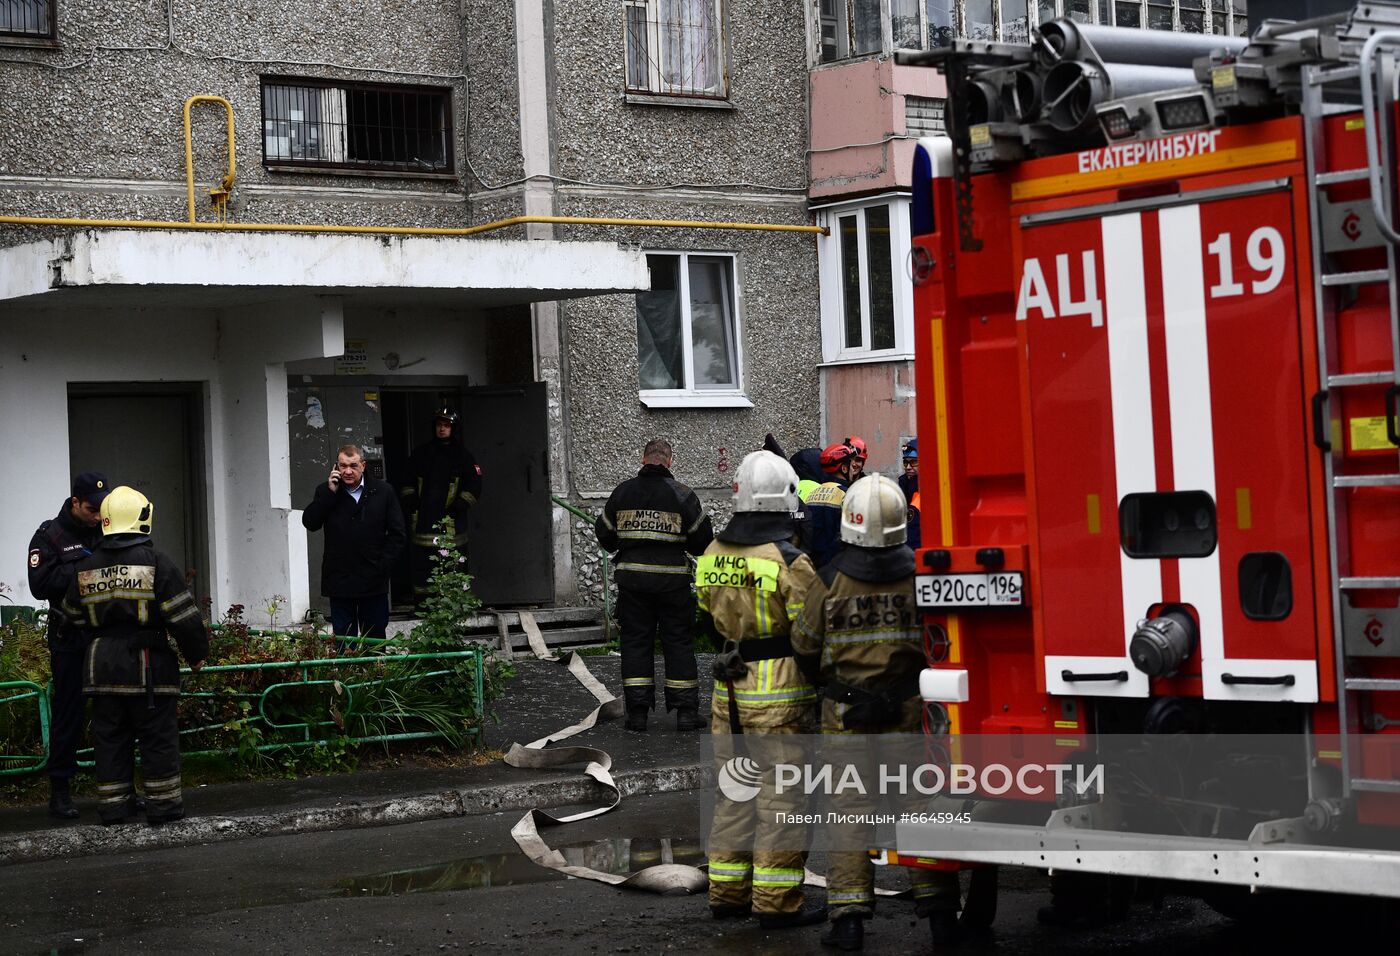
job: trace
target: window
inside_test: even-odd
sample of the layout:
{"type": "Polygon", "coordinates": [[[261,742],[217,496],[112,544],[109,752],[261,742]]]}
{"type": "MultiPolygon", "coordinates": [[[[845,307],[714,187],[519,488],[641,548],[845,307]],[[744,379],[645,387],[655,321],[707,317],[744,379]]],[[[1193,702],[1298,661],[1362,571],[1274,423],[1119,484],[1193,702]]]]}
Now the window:
{"type": "Polygon", "coordinates": [[[735,276],[735,256],[723,254],[656,253],[647,255],[652,290],[636,296],[640,398],[648,407],[701,406],[750,406],[742,395],[741,362],[735,276]]]}
{"type": "Polygon", "coordinates": [[[451,95],[449,89],[432,87],[398,87],[367,84],[329,84],[316,81],[264,77],[262,89],[265,165],[272,167],[312,167],[428,175],[453,173],[451,95]]]}
{"type": "Polygon", "coordinates": [[[624,0],[625,80],[627,93],[714,98],[727,97],[727,78],[723,55],[722,16],[719,0],[624,0]]]}
{"type": "Polygon", "coordinates": [[[822,301],[824,359],[832,361],[905,357],[912,349],[912,305],[903,270],[908,251],[908,198],[902,196],[828,207],[819,211],[819,222],[832,231],[818,240],[822,301]]]}
{"type": "Polygon", "coordinates": [[[1248,27],[1246,0],[813,0],[817,23],[816,54],[821,63],[918,46],[920,37],[925,49],[947,44],[955,38],[1022,43],[1028,42],[1033,25],[1063,16],[1081,22],[1203,33],[1246,35],[1248,27]]]}
{"type": "Polygon", "coordinates": [[[50,0],[0,0],[0,40],[14,38],[37,39],[53,39],[55,35],[54,3],[50,0]]]}

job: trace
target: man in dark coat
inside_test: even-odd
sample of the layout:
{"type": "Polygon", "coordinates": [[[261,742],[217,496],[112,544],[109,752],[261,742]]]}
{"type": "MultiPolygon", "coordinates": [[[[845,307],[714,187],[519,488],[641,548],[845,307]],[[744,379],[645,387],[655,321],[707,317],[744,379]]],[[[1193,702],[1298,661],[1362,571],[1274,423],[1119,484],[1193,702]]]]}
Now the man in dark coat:
{"type": "Polygon", "coordinates": [[[434,418],[434,438],[415,449],[408,462],[406,478],[398,484],[410,536],[410,563],[415,600],[420,603],[427,594],[427,585],[432,569],[432,557],[439,545],[436,524],[444,517],[452,517],[454,528],[453,543],[465,557],[467,552],[469,511],[479,500],[482,490],[482,470],[459,437],[460,415],[451,407],[442,407],[434,418]]]}
{"type": "Polygon", "coordinates": [[[103,538],[95,552],[79,561],[61,607],[68,623],[89,632],[84,665],[84,692],[93,697],[92,731],[101,822],[108,825],[126,822],[137,809],[134,786],[136,745],[139,741],[147,823],[157,825],[183,817],[179,752],[177,702],[180,689],[179,661],[169,641],[173,639],[192,670],[199,671],[209,651],[208,631],[196,602],[174,562],[151,543],[154,505],[135,489],[121,485],[101,505],[103,538]]]}
{"type": "Polygon", "coordinates": [[[649,711],[655,706],[654,645],[660,639],[665,662],[665,709],[677,711],[678,730],[698,730],[704,726],[698,715],[698,678],[694,649],[695,601],[688,555],[701,555],[714,537],[710,520],[695,493],[671,475],[672,447],[665,439],[652,439],[644,448],[640,473],[616,486],[595,524],[595,534],[603,549],[616,553],[615,578],[618,588],[617,611],[627,729],[645,733],[649,711]]]}
{"type": "Polygon", "coordinates": [[[310,531],[326,530],[322,567],[321,593],[329,599],[333,632],[337,637],[354,636],[384,638],[389,616],[389,584],[391,571],[405,544],[406,533],[402,511],[388,484],[365,474],[364,452],[358,445],[348,444],[338,449],[337,462],[326,483],[317,487],[312,501],[304,509],[302,524],[310,531]]]}
{"type": "Polygon", "coordinates": [[[91,554],[102,539],[100,505],[111,489],[104,474],[85,472],[74,477],[71,493],[55,517],[42,523],[30,541],[28,556],[28,585],[33,597],[49,601],[48,638],[51,665],[50,746],[47,768],[50,779],[50,814],[61,819],[74,819],[80,814],[71,801],[70,782],[77,769],[76,755],[83,725],[82,666],[86,635],[65,622],[59,606],[76,575],[77,562],[91,554]]]}

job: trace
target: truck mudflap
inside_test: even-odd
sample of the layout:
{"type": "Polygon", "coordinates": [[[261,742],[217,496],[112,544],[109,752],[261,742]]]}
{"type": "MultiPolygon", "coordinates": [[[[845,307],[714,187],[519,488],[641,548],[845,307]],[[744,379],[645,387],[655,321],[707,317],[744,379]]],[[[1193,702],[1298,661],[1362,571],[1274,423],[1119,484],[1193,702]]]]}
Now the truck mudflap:
{"type": "Polygon", "coordinates": [[[945,868],[975,864],[1015,865],[1051,870],[1128,876],[1264,890],[1312,891],[1385,898],[1400,898],[1400,852],[1310,843],[1301,817],[1257,824],[1249,838],[1241,840],[1124,832],[1094,828],[1106,816],[1100,803],[1056,810],[1043,826],[987,822],[959,823],[897,822],[894,854],[900,865],[945,868]]]}

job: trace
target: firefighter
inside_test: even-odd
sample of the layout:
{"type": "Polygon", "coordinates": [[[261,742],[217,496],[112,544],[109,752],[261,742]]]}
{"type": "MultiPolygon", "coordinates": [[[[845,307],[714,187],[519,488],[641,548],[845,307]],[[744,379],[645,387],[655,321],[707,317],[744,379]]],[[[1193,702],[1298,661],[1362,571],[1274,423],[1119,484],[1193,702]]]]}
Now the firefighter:
{"type": "MultiPolygon", "coordinates": [[[[862,735],[860,752],[872,764],[900,759],[893,738],[883,745],[869,736],[920,732],[922,723],[919,677],[926,664],[915,598],[913,553],[905,546],[906,502],[895,481],[875,473],[856,482],[844,496],[840,534],[845,546],[819,574],[793,630],[792,642],[800,666],[823,683],[822,728],[823,735],[862,735]],[[869,620],[878,616],[880,623],[872,627],[869,620]]],[[[857,848],[831,851],[827,885],[832,926],[822,943],[849,951],[863,948],[863,921],[874,915],[874,872],[866,848],[873,842],[874,826],[869,824],[862,833],[844,834],[857,848]]],[[[929,918],[935,944],[948,941],[954,935],[959,898],[956,872],[910,868],[917,914],[929,918]]]]}
{"type": "Polygon", "coordinates": [[[710,841],[709,902],[714,918],[739,917],[756,911],[764,929],[810,925],[824,920],[824,909],[804,908],[803,884],[807,835],[805,827],[782,823],[781,813],[801,812],[792,795],[778,795],[773,785],[773,757],[783,752],[784,743],[774,737],[813,732],[814,687],[796,668],[789,638],[790,625],[816,575],[810,559],[793,544],[798,478],[789,464],[775,454],[761,450],[745,456],[735,477],[735,515],[698,561],[696,575],[698,602],[703,618],[724,643],[724,650],[716,656],[711,728],[716,740],[716,763],[744,746],[748,737],[762,735],[766,742],[752,749],[765,773],[755,800],[735,802],[719,787],[710,841]]]}
{"type": "Polygon", "coordinates": [[[665,662],[665,710],[676,710],[678,731],[699,731],[697,666],[693,649],[695,612],[687,554],[699,555],[713,538],[710,519],[693,491],[671,475],[672,447],[665,439],[653,439],[644,447],[640,473],[615,487],[594,527],[600,546],[617,554],[615,577],[618,587],[617,609],[627,730],[645,733],[649,711],[655,707],[654,645],[659,636],[665,662]]]}
{"type": "Polygon", "coordinates": [[[152,546],[153,506],[140,491],[121,485],[104,498],[100,509],[103,538],[95,552],[78,562],[62,606],[67,621],[90,635],[84,669],[84,691],[93,698],[92,732],[100,818],[104,826],[126,822],[135,811],[134,748],[139,738],[147,823],[157,825],[183,817],[176,706],[180,688],[179,661],[167,638],[172,638],[192,670],[198,671],[209,651],[208,634],[197,604],[176,564],[152,546]]]}
{"type": "Polygon", "coordinates": [[[919,462],[917,438],[911,438],[904,446],[902,454],[903,473],[897,478],[900,489],[904,494],[908,503],[907,514],[907,544],[910,549],[918,549],[921,545],[921,506],[919,490],[919,462]]]}
{"type": "Polygon", "coordinates": [[[80,814],[71,801],[70,781],[77,768],[76,755],[83,725],[82,660],[85,639],[81,631],[65,623],[60,605],[74,577],[77,562],[89,555],[102,539],[100,507],[110,490],[106,477],[98,472],[83,472],[73,479],[70,496],[54,518],[41,523],[30,542],[28,556],[28,579],[30,594],[51,604],[47,623],[51,670],[51,710],[50,745],[47,769],[50,781],[49,813],[60,819],[76,819],[80,814]]]}
{"type": "Polygon", "coordinates": [[[453,520],[454,532],[453,542],[463,557],[467,556],[469,510],[476,505],[482,493],[482,471],[471,453],[463,444],[459,435],[460,415],[450,407],[444,406],[434,415],[434,438],[414,450],[408,461],[406,477],[398,489],[408,522],[410,538],[410,566],[415,604],[426,598],[428,581],[432,570],[432,558],[438,547],[437,523],[446,516],[453,520]]]}
{"type": "Polygon", "coordinates": [[[866,455],[866,444],[858,437],[847,437],[843,442],[831,445],[823,450],[820,457],[820,466],[827,479],[804,499],[810,535],[807,550],[817,568],[822,568],[834,557],[840,546],[841,507],[846,490],[862,472],[866,455]]]}

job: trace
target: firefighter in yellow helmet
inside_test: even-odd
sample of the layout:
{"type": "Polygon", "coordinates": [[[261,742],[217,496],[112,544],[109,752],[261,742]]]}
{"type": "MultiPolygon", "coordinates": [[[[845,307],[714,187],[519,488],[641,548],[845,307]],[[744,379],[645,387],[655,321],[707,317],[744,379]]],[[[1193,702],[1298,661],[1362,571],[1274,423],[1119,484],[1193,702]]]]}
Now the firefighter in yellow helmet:
{"type": "Polygon", "coordinates": [[[77,563],[75,576],[61,607],[69,623],[90,635],[84,669],[84,692],[93,698],[92,729],[100,820],[107,825],[126,822],[135,813],[134,750],[139,739],[146,820],[154,826],[183,817],[176,704],[180,688],[179,663],[170,638],[193,669],[198,670],[210,650],[207,630],[195,600],[173,560],[156,550],[151,541],[154,506],[141,492],[122,485],[103,499],[100,509],[103,539],[94,552],[77,563]]]}
{"type": "Polygon", "coordinates": [[[698,607],[725,645],[716,659],[711,725],[715,737],[717,776],[728,758],[756,757],[757,796],[747,800],[731,799],[721,775],[709,845],[709,904],[715,918],[740,917],[756,912],[765,930],[823,922],[826,910],[802,907],[807,828],[783,823],[783,814],[802,811],[800,795],[775,791],[773,757],[785,747],[779,736],[812,733],[815,690],[793,661],[788,632],[816,575],[810,560],[795,544],[798,477],[786,460],[767,450],[746,455],[735,476],[735,516],[698,559],[696,575],[698,607]]]}
{"type": "MultiPolygon", "coordinates": [[[[926,664],[915,596],[913,552],[906,547],[906,500],[894,480],[874,473],[852,483],[843,500],[840,533],[843,545],[808,593],[804,608],[792,631],[792,645],[805,672],[816,675],[823,685],[822,728],[823,735],[862,735],[861,755],[874,766],[882,762],[881,752],[888,751],[888,763],[902,759],[892,739],[884,744],[868,736],[917,733],[922,726],[918,679],[926,664]]],[[[844,850],[831,850],[827,883],[831,930],[822,937],[823,944],[849,951],[863,947],[863,921],[874,915],[874,869],[865,848],[874,840],[873,824],[858,834],[843,834],[844,850]]],[[[934,943],[945,942],[955,933],[959,898],[956,872],[910,868],[917,915],[929,917],[934,943]]],[[[838,807],[862,813],[871,809],[863,804],[838,807]]]]}

